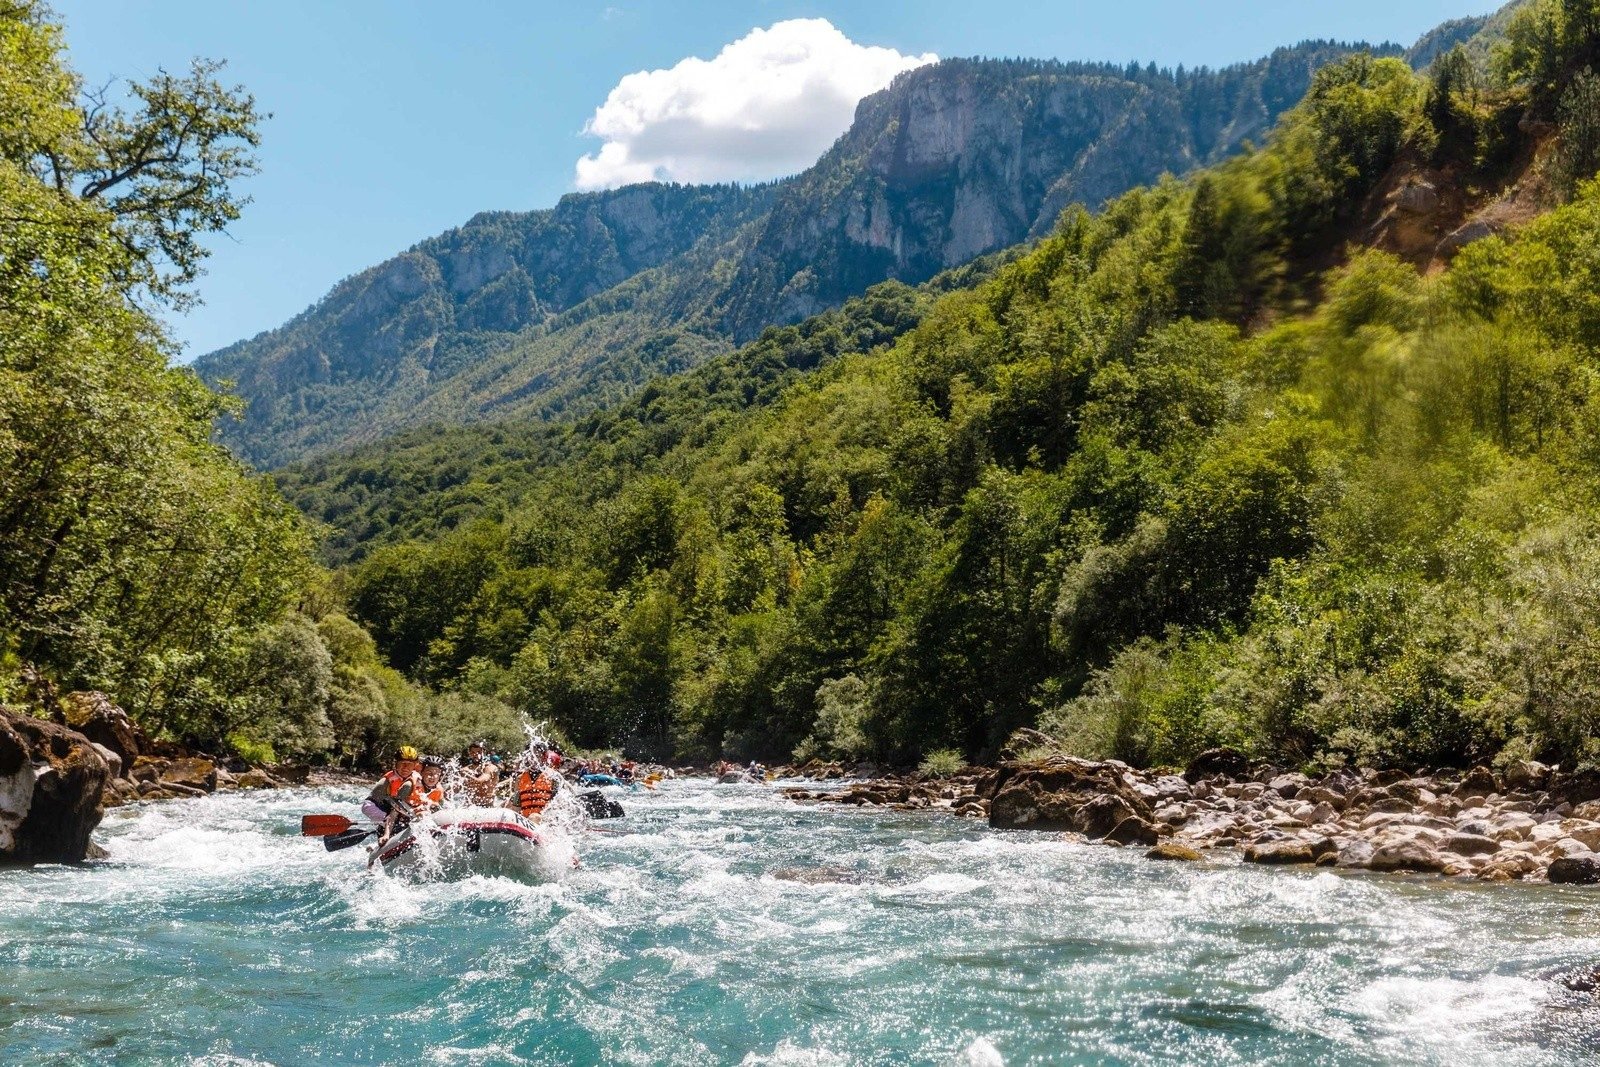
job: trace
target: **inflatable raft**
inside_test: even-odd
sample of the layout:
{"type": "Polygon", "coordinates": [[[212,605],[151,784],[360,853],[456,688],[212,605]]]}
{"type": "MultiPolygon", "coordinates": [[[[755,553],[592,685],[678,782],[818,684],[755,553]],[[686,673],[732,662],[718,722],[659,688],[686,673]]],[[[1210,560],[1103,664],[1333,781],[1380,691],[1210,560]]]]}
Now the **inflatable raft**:
{"type": "Polygon", "coordinates": [[[560,876],[562,864],[550,853],[550,844],[543,829],[508,808],[464,807],[444,809],[417,819],[380,848],[375,859],[388,872],[416,877],[435,878],[465,877],[474,874],[509,876],[521,880],[540,880],[560,876]]]}

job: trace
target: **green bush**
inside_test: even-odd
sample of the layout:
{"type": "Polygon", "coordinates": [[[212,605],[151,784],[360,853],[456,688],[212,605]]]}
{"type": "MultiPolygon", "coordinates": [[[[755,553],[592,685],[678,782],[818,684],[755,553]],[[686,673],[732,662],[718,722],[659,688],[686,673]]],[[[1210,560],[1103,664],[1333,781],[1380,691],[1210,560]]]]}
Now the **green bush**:
{"type": "Polygon", "coordinates": [[[960,752],[950,749],[940,749],[927,754],[920,763],[918,768],[920,773],[925,776],[935,778],[949,777],[959,772],[966,764],[966,759],[960,752]]]}

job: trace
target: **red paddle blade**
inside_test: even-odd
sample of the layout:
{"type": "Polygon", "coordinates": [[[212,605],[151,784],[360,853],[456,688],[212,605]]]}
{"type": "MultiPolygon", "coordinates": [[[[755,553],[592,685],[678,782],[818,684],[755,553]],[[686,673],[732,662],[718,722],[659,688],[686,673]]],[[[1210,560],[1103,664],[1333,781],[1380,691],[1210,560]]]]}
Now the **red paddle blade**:
{"type": "Polygon", "coordinates": [[[351,828],[353,824],[351,820],[341,815],[327,814],[329,815],[303,815],[301,822],[301,833],[305,836],[326,836],[341,833],[351,828]]]}

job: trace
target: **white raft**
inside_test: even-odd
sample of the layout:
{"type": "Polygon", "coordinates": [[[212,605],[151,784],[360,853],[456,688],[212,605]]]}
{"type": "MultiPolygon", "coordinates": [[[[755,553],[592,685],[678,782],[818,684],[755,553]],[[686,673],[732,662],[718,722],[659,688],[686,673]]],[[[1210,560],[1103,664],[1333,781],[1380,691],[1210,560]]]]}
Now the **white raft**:
{"type": "Polygon", "coordinates": [[[507,808],[465,807],[443,809],[415,820],[381,848],[376,857],[386,871],[414,877],[435,878],[465,877],[473,874],[509,876],[521,880],[545,880],[559,877],[563,866],[553,854],[547,832],[518,813],[507,808]]]}

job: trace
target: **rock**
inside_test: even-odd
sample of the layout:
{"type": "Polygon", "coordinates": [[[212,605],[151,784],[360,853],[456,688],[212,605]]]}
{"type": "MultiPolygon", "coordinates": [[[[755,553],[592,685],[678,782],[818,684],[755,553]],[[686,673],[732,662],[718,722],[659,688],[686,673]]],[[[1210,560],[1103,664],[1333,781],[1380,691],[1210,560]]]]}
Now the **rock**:
{"type": "Polygon", "coordinates": [[[1544,788],[1550,777],[1550,767],[1532,759],[1513,762],[1504,772],[1503,781],[1506,789],[1535,790],[1544,788]]]}
{"type": "Polygon", "coordinates": [[[125,712],[104,693],[90,691],[69,693],[63,700],[67,723],[90,740],[117,754],[119,758],[119,771],[113,772],[120,776],[121,769],[130,768],[147,743],[141,731],[134,725],[125,712]]]}
{"type": "Polygon", "coordinates": [[[1579,884],[1586,885],[1600,883],[1600,857],[1591,856],[1565,857],[1557,859],[1551,863],[1547,871],[1548,880],[1554,884],[1579,884]]]}
{"type": "Polygon", "coordinates": [[[1390,837],[1375,843],[1372,857],[1367,865],[1370,869],[1382,871],[1410,871],[1436,873],[1446,870],[1446,862],[1434,848],[1418,837],[1390,837]]]}
{"type": "Polygon", "coordinates": [[[1436,255],[1449,258],[1471,243],[1494,235],[1497,231],[1497,227],[1484,219],[1475,219],[1466,223],[1442,239],[1436,249],[1436,255]]]}
{"type": "Polygon", "coordinates": [[[995,790],[989,811],[990,826],[999,829],[1028,829],[1078,832],[1097,837],[1110,833],[1122,820],[1132,815],[1148,821],[1153,815],[1148,803],[1131,787],[1121,770],[1107,763],[1098,763],[1067,756],[1054,756],[1042,761],[1005,763],[995,777],[995,790]]]}
{"type": "Polygon", "coordinates": [[[1407,214],[1422,215],[1430,214],[1438,208],[1440,199],[1435,187],[1427,181],[1414,180],[1409,182],[1394,194],[1394,202],[1397,209],[1407,214]]]}
{"type": "Polygon", "coordinates": [[[1131,815],[1119,822],[1105,837],[1105,841],[1128,845],[1136,844],[1153,845],[1159,841],[1159,835],[1155,827],[1145,820],[1136,815],[1131,815]]]}
{"type": "Polygon", "coordinates": [[[141,755],[135,759],[132,765],[128,770],[128,776],[137,782],[145,782],[158,780],[168,764],[168,760],[160,758],[141,755]]]}
{"type": "Polygon", "coordinates": [[[1600,967],[1586,966],[1560,976],[1560,980],[1565,987],[1576,992],[1593,992],[1600,988],[1600,967]]]}
{"type": "Polygon", "coordinates": [[[138,799],[139,795],[137,785],[132,780],[125,778],[110,778],[100,801],[103,807],[112,807],[131,802],[138,799]]]}
{"type": "Polygon", "coordinates": [[[1139,818],[1138,813],[1124,798],[1113,794],[1102,794],[1091,799],[1080,808],[1077,817],[1077,825],[1073,828],[1093,839],[1110,837],[1115,829],[1126,821],[1139,818]]]}
{"type": "Polygon", "coordinates": [[[1266,783],[1266,788],[1274,791],[1286,799],[1294,799],[1300,791],[1309,785],[1309,780],[1305,775],[1297,773],[1290,773],[1276,776],[1266,783]]]}
{"type": "Polygon", "coordinates": [[[1183,776],[1187,782],[1192,783],[1217,775],[1232,779],[1245,778],[1249,772],[1249,759],[1236,749],[1221,747],[1204,751],[1194,758],[1187,767],[1183,776]]]}
{"type": "Polygon", "coordinates": [[[1457,797],[1472,795],[1489,795],[1499,791],[1500,785],[1488,768],[1478,766],[1469,771],[1453,791],[1457,797]]]}
{"type": "Polygon", "coordinates": [[[0,707],[0,863],[27,864],[40,862],[79,863],[87,857],[91,833],[101,818],[100,800],[110,776],[110,768],[87,737],[65,726],[0,707]]]}
{"type": "Polygon", "coordinates": [[[180,786],[206,793],[214,791],[217,783],[217,768],[212,760],[199,757],[187,757],[170,761],[161,773],[160,778],[164,784],[180,786]]]}
{"type": "Polygon", "coordinates": [[[1541,865],[1534,857],[1527,853],[1518,851],[1503,850],[1490,858],[1479,877],[1492,877],[1496,880],[1511,880],[1523,878],[1538,871],[1541,865]]]}
{"type": "Polygon", "coordinates": [[[1146,859],[1169,861],[1198,861],[1203,858],[1201,853],[1192,847],[1174,841],[1166,841],[1157,844],[1145,853],[1146,859]]]}
{"type": "Polygon", "coordinates": [[[120,778],[123,767],[122,758],[114,751],[96,742],[90,741],[95,750],[107,764],[112,779],[120,778]]]}
{"type": "Polygon", "coordinates": [[[1375,853],[1375,847],[1371,842],[1360,838],[1355,838],[1342,844],[1337,855],[1337,866],[1344,868],[1368,868],[1375,853]]]}
{"type": "Polygon", "coordinates": [[[307,783],[310,773],[310,766],[297,764],[275,764],[270,769],[270,773],[277,779],[284,782],[298,785],[307,783]]]}
{"type": "Polygon", "coordinates": [[[1462,832],[1451,836],[1445,843],[1445,849],[1455,854],[1468,856],[1492,854],[1500,850],[1500,842],[1492,838],[1476,834],[1462,832]]]}
{"type": "Polygon", "coordinates": [[[1290,840],[1286,841],[1260,842],[1246,847],[1243,855],[1246,862],[1277,865],[1314,863],[1316,857],[1310,844],[1302,841],[1290,840]]]}

